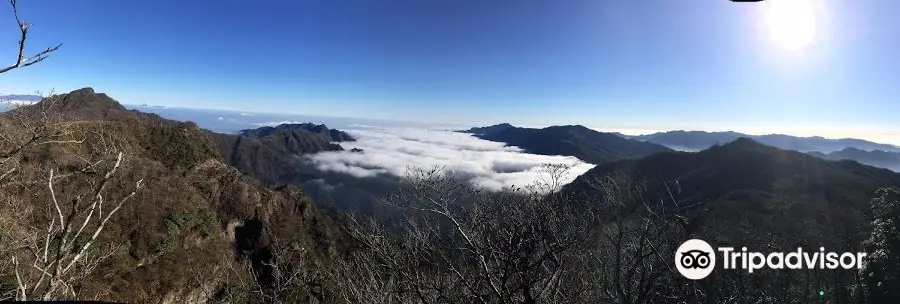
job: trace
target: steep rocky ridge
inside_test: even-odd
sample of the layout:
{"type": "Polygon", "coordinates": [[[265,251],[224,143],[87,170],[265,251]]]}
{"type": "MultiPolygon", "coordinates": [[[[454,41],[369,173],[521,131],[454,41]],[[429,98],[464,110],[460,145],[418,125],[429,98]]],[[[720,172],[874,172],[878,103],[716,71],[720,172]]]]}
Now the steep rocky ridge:
{"type": "MultiPolygon", "coordinates": [[[[124,205],[101,235],[98,248],[115,248],[114,254],[95,270],[96,275],[77,288],[80,294],[97,294],[109,299],[130,302],[189,302],[221,296],[242,280],[252,280],[265,285],[271,282],[271,269],[262,264],[277,259],[283,264],[309,267],[311,273],[324,268],[346,249],[347,242],[336,220],[339,216],[312,203],[299,187],[291,186],[266,187],[228,164],[208,131],[198,128],[194,123],[170,121],[155,115],[126,109],[110,97],[85,88],[0,115],[0,128],[6,135],[26,132],[19,122],[37,121],[44,117],[53,117],[47,128],[78,141],[63,144],[33,145],[22,150],[17,157],[20,186],[3,189],[5,197],[19,198],[29,208],[43,208],[46,204],[46,168],[79,168],[85,159],[122,152],[124,161],[105,195],[111,198],[124,197],[140,178],[144,184],[130,203],[124,205]],[[255,278],[240,277],[234,270],[245,270],[250,264],[257,274],[255,278]],[[273,252],[282,252],[281,256],[273,257],[273,252]]],[[[60,182],[56,190],[57,197],[72,199],[85,184],[60,182]]],[[[295,290],[293,299],[308,301],[323,296],[323,290],[295,290]]],[[[34,225],[47,225],[36,218],[34,225]]]]}

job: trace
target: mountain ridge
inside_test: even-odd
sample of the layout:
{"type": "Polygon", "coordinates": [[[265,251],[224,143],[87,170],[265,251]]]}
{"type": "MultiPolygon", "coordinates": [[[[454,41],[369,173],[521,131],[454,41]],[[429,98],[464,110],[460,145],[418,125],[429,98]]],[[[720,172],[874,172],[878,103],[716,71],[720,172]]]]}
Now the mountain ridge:
{"type": "MultiPolygon", "coordinates": [[[[674,229],[683,229],[683,239],[701,239],[715,246],[739,248],[743,247],[764,252],[792,252],[799,248],[823,248],[837,252],[865,252],[863,243],[873,230],[871,200],[876,191],[883,188],[900,188],[900,173],[865,165],[852,161],[832,161],[820,159],[800,152],[768,146],[749,138],[740,138],[734,141],[697,152],[668,152],[598,165],[565,186],[556,194],[558,198],[585,209],[603,207],[595,212],[606,212],[610,221],[617,222],[619,218],[634,213],[649,212],[648,219],[641,219],[639,223],[661,217],[674,229]]],[[[787,288],[799,288],[798,298],[810,293],[803,288],[812,282],[803,272],[787,272],[775,270],[764,270],[741,278],[740,284],[767,291],[787,288]]],[[[854,271],[829,273],[831,295],[836,298],[847,299],[852,297],[852,292],[841,288],[855,283],[858,273],[854,271]]],[[[728,286],[716,285],[735,277],[714,274],[704,280],[713,284],[705,292],[715,294],[728,286]]]]}
{"type": "Polygon", "coordinates": [[[671,148],[695,151],[705,149],[717,143],[722,144],[740,137],[752,138],[766,144],[785,149],[795,150],[800,152],[817,151],[828,153],[841,150],[848,147],[853,147],[868,151],[877,150],[900,152],[900,147],[894,145],[874,142],[862,139],[850,138],[831,139],[818,136],[803,137],[780,134],[750,135],[732,131],[718,132],[676,130],[635,136],[625,136],[628,138],[661,144],[671,148]]]}
{"type": "MultiPolygon", "coordinates": [[[[766,244],[772,241],[765,238],[777,232],[781,248],[802,245],[857,250],[861,248],[848,248],[839,235],[852,232],[856,235],[868,235],[869,200],[877,189],[884,187],[900,188],[900,174],[886,169],[865,165],[852,161],[830,161],[795,151],[771,147],[746,137],[698,152],[674,152],[660,153],[637,159],[625,160],[598,165],[565,186],[561,192],[579,201],[604,194],[591,185],[621,175],[643,182],[649,195],[645,201],[655,205],[660,204],[676,207],[695,206],[686,211],[689,226],[693,228],[698,238],[709,240],[726,240],[733,244],[766,244]],[[830,237],[808,236],[812,242],[803,239],[803,234],[816,232],[829,233],[830,237]],[[727,228],[742,222],[747,224],[741,228],[727,228]],[[796,218],[804,218],[805,224],[796,223],[796,218]]],[[[863,238],[855,237],[849,244],[860,244],[863,238]]]]}
{"type": "Polygon", "coordinates": [[[283,132],[305,131],[313,133],[324,134],[328,136],[331,140],[336,142],[349,141],[355,141],[355,138],[344,132],[333,129],[329,129],[325,124],[302,123],[298,124],[292,123],[287,123],[285,124],[281,124],[274,127],[266,126],[254,129],[245,129],[240,131],[239,134],[250,137],[259,138],[270,136],[276,133],[283,132]]]}
{"type": "Polygon", "coordinates": [[[828,153],[824,153],[816,151],[806,153],[823,159],[832,160],[852,160],[864,164],[889,169],[900,173],[900,152],[892,152],[881,150],[867,151],[852,147],[849,147],[842,150],[828,153]]]}
{"type": "MultiPolygon", "coordinates": [[[[272,281],[271,261],[278,261],[313,273],[303,277],[310,289],[291,289],[287,302],[330,302],[324,295],[333,286],[316,274],[340,262],[356,245],[339,226],[343,218],[315,204],[301,187],[290,185],[305,173],[298,165],[302,154],[339,148],[334,143],[346,138],[323,125],[300,124],[265,127],[236,134],[221,134],[199,128],[195,123],[166,120],[156,115],[123,109],[115,100],[92,90],[76,90],[44,104],[25,106],[0,115],[4,129],[22,118],[41,119],[48,113],[61,119],[51,120],[51,126],[65,131],[57,133],[77,139],[66,149],[30,147],[15,161],[4,160],[1,164],[23,164],[17,181],[39,180],[39,185],[19,193],[39,194],[45,187],[45,165],[52,164],[74,173],[85,160],[110,148],[129,157],[120,170],[124,179],[103,197],[116,198],[140,177],[148,181],[145,190],[117,216],[101,242],[121,242],[128,245],[99,268],[104,275],[79,287],[88,292],[113,290],[108,297],[118,301],[149,302],[183,302],[221,293],[238,282],[222,270],[249,268],[256,271],[238,279],[267,285],[272,281]]],[[[578,124],[535,129],[511,127],[490,135],[523,140],[534,147],[571,148],[570,152],[598,152],[609,158],[558,191],[568,205],[589,206],[610,194],[592,183],[623,173],[645,182],[648,196],[632,202],[664,205],[678,210],[677,225],[683,225],[688,235],[722,245],[763,246],[774,251],[789,251],[799,247],[826,247],[832,250],[856,252],[870,229],[869,200],[877,187],[900,187],[900,174],[850,161],[828,161],[800,152],[776,148],[743,136],[698,152],[681,152],[646,143],[620,138],[616,134],[597,132],[578,124]]],[[[803,278],[763,272],[744,278],[759,290],[779,289],[785,281],[802,288],[803,278]]],[[[852,281],[855,272],[835,273],[830,289],[852,281]]],[[[77,189],[60,185],[57,193],[70,198],[77,189]]],[[[48,201],[42,199],[32,202],[39,211],[48,201]]],[[[707,286],[704,292],[715,292],[717,286],[707,286]]],[[[712,285],[722,281],[713,276],[712,285]]]]}
{"type": "Polygon", "coordinates": [[[39,95],[29,94],[11,94],[7,95],[0,95],[0,102],[5,101],[11,100],[12,101],[22,101],[37,102],[43,99],[43,97],[39,95]]]}
{"type": "Polygon", "coordinates": [[[526,128],[502,125],[495,125],[481,129],[491,131],[484,134],[474,134],[472,135],[482,139],[498,142],[502,142],[510,146],[516,146],[530,153],[546,155],[560,155],[576,157],[586,162],[597,164],[612,161],[630,158],[641,157],[661,152],[673,151],[665,146],[622,138],[614,134],[599,132],[580,125],[551,126],[544,128],[526,128]],[[497,126],[501,128],[493,128],[497,126]]]}
{"type": "MultiPolygon", "coordinates": [[[[125,109],[114,99],[86,88],[46,98],[37,104],[20,107],[0,114],[4,134],[30,136],[26,126],[17,126],[18,121],[46,122],[46,126],[34,130],[61,142],[57,146],[40,144],[16,148],[0,165],[17,165],[13,179],[27,183],[34,179],[41,182],[27,192],[36,195],[46,193],[45,168],[49,164],[70,171],[93,162],[96,157],[105,157],[107,162],[97,162],[93,166],[111,163],[108,158],[118,153],[125,158],[114,176],[122,180],[114,180],[103,194],[109,201],[123,196],[140,180],[142,185],[133,202],[124,205],[105,230],[97,246],[125,246],[115,252],[96,270],[103,274],[81,284],[81,293],[110,292],[107,297],[117,301],[138,302],[190,301],[199,294],[219,292],[235,280],[257,280],[264,289],[271,280],[271,268],[263,263],[292,244],[304,246],[306,251],[280,255],[279,259],[285,264],[303,261],[315,269],[332,261],[351,244],[337,224],[342,218],[328,209],[315,205],[298,186],[267,186],[227,164],[207,132],[193,123],[167,120],[155,115],[125,109]],[[224,269],[242,269],[250,266],[258,276],[224,273],[224,269]],[[203,283],[195,280],[196,272],[205,274],[203,283]]],[[[55,194],[64,197],[75,197],[84,185],[59,181],[55,194]]],[[[314,301],[311,291],[297,290],[295,300],[303,302],[314,301]]],[[[46,200],[24,199],[23,204],[33,203],[35,210],[44,210],[46,200]]],[[[17,192],[8,187],[0,189],[7,197],[17,197],[17,192]]]]}
{"type": "Polygon", "coordinates": [[[470,133],[476,135],[484,135],[499,132],[510,128],[514,128],[514,126],[508,123],[502,123],[483,127],[473,127],[469,129],[465,130],[457,131],[463,133],[470,133]]]}
{"type": "MultiPolygon", "coordinates": [[[[799,193],[813,193],[816,198],[825,201],[843,201],[851,197],[863,208],[873,192],[880,187],[900,187],[900,173],[851,161],[834,161],[822,159],[800,152],[772,147],[746,137],[742,137],[734,141],[698,152],[671,152],[655,154],[642,158],[601,164],[590,170],[565,187],[570,194],[588,185],[588,180],[618,172],[623,172],[635,177],[646,178],[659,185],[677,181],[681,192],[694,203],[715,202],[728,196],[729,192],[747,190],[779,193],[785,195],[795,195],[799,193]]],[[[655,189],[658,194],[663,189],[655,189]]]]}
{"type": "Polygon", "coordinates": [[[294,180],[294,176],[307,174],[300,170],[303,165],[298,156],[305,154],[329,151],[344,151],[343,147],[336,142],[355,141],[353,137],[346,133],[338,130],[329,129],[324,125],[308,124],[284,124],[274,127],[262,127],[255,129],[246,129],[237,134],[216,133],[211,131],[206,132],[216,144],[219,152],[230,164],[246,174],[254,177],[268,184],[276,184],[294,180]]]}

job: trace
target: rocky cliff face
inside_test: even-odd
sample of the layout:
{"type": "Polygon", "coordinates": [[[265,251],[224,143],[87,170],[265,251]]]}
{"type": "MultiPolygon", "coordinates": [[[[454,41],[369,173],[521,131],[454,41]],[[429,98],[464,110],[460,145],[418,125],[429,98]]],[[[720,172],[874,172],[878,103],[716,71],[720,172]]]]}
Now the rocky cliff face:
{"type": "MultiPolygon", "coordinates": [[[[125,204],[102,233],[97,248],[113,248],[112,252],[78,288],[80,294],[127,302],[189,302],[220,297],[235,289],[239,282],[259,282],[264,288],[274,280],[271,267],[263,264],[277,259],[282,266],[302,263],[312,272],[325,267],[344,250],[346,242],[333,214],[314,205],[299,188],[286,186],[267,188],[230,165],[232,155],[221,155],[222,137],[212,136],[194,124],[165,120],[156,115],[127,110],[112,99],[87,87],[0,115],[0,130],[4,135],[26,134],[29,129],[19,122],[43,120],[58,140],[68,142],[27,146],[3,163],[17,166],[15,180],[21,182],[1,190],[3,197],[14,199],[35,210],[43,210],[47,207],[46,175],[50,167],[62,173],[84,167],[84,160],[123,153],[123,163],[103,194],[110,199],[123,197],[132,190],[137,180],[143,180],[143,186],[129,203],[125,204]]],[[[77,202],[87,184],[62,179],[55,190],[56,197],[77,202]]],[[[293,299],[308,299],[318,294],[308,290],[296,290],[293,299]]],[[[35,216],[27,219],[34,225],[46,226],[47,217],[35,216]]],[[[266,149],[264,144],[253,149],[266,149]]]]}
{"type": "Polygon", "coordinates": [[[275,135],[282,135],[300,132],[307,132],[328,140],[332,142],[355,141],[353,137],[346,133],[338,130],[330,129],[326,126],[321,124],[305,123],[301,124],[283,124],[273,127],[263,127],[255,129],[249,129],[241,131],[239,134],[253,138],[263,138],[275,135]]]}
{"type": "Polygon", "coordinates": [[[306,173],[299,169],[301,165],[297,156],[304,154],[315,153],[327,151],[341,151],[345,149],[335,142],[356,141],[353,137],[342,131],[329,129],[324,125],[308,124],[284,124],[274,127],[266,127],[244,130],[237,134],[223,134],[207,132],[226,162],[248,175],[256,178],[267,184],[277,184],[295,180],[306,173]]]}

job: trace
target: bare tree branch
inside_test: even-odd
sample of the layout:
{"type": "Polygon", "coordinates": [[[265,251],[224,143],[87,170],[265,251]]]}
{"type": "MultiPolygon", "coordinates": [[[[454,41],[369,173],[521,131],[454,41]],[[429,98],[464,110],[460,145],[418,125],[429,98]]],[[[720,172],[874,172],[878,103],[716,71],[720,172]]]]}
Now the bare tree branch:
{"type": "MultiPolygon", "coordinates": [[[[7,155],[14,160],[2,163],[4,173],[0,177],[0,190],[14,192],[4,192],[6,199],[16,197],[17,190],[35,192],[37,181],[22,180],[47,169],[42,182],[46,190],[35,193],[48,199],[44,212],[32,213],[28,210],[23,210],[24,215],[13,217],[3,216],[2,228],[12,228],[2,232],[10,237],[0,236],[3,255],[11,254],[14,269],[22,283],[16,289],[15,298],[20,300],[37,299],[43,300],[77,298],[77,286],[90,277],[90,273],[105,259],[110,257],[119,250],[117,245],[97,247],[97,240],[120,209],[131,201],[143,187],[143,180],[138,179],[130,192],[119,194],[122,186],[108,187],[116,177],[125,161],[125,154],[114,147],[88,145],[87,155],[83,155],[86,139],[69,139],[76,136],[68,124],[53,123],[51,116],[37,113],[38,119],[22,128],[4,128],[5,140],[0,147],[13,147],[7,155]],[[20,160],[30,156],[34,146],[50,145],[64,155],[69,154],[73,157],[57,157],[46,162],[23,164],[20,160]],[[23,137],[15,132],[26,132],[23,137]],[[83,166],[78,166],[78,161],[83,162],[83,166]],[[24,269],[21,265],[31,265],[24,269]],[[73,161],[74,165],[65,163],[73,161]]],[[[6,211],[19,210],[8,206],[1,206],[6,211]]],[[[98,138],[106,134],[95,133],[98,138]]]]}
{"type": "Polygon", "coordinates": [[[25,21],[21,20],[18,14],[17,0],[10,0],[10,2],[15,20],[20,30],[20,36],[18,44],[18,50],[15,63],[4,68],[0,68],[0,73],[4,73],[14,69],[27,67],[40,62],[47,58],[49,54],[59,49],[62,45],[61,43],[54,46],[48,47],[41,51],[32,55],[26,55],[26,42],[31,25],[25,21]]]}

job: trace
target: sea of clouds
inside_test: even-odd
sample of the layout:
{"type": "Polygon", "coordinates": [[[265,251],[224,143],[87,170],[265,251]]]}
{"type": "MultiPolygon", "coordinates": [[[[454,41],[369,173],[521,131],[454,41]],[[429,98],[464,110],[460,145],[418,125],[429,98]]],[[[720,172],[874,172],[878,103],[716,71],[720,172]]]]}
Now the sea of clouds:
{"type": "Polygon", "coordinates": [[[470,135],[446,130],[415,128],[387,127],[356,125],[345,131],[355,137],[357,141],[340,143],[347,151],[318,153],[305,156],[320,170],[339,172],[359,177],[371,177],[381,175],[404,177],[410,168],[430,169],[437,167],[461,177],[467,178],[474,184],[492,190],[499,190],[512,186],[527,186],[550,177],[543,168],[543,164],[565,164],[571,166],[562,182],[568,183],[594,166],[574,157],[537,155],[523,152],[520,148],[477,138],[470,135]],[[362,153],[348,151],[354,148],[363,149],[362,153]]]}
{"type": "Polygon", "coordinates": [[[218,132],[235,133],[243,129],[278,125],[284,123],[308,123],[325,124],[330,128],[344,131],[352,135],[358,141],[340,143],[347,151],[322,153],[304,156],[319,170],[342,173],[362,178],[380,176],[404,177],[409,168],[429,169],[442,166],[445,172],[451,172],[458,176],[470,179],[472,183],[483,186],[487,189],[496,190],[511,186],[527,186],[548,178],[542,168],[543,164],[567,164],[572,166],[563,182],[568,183],[594,166],[572,157],[528,154],[516,147],[506,146],[502,143],[483,140],[464,133],[453,132],[448,130],[469,128],[469,126],[375,119],[330,117],[271,113],[249,113],[236,111],[130,106],[138,110],[156,113],[168,119],[195,121],[199,126],[218,132]],[[364,149],[363,153],[348,152],[353,148],[364,149]]]}

